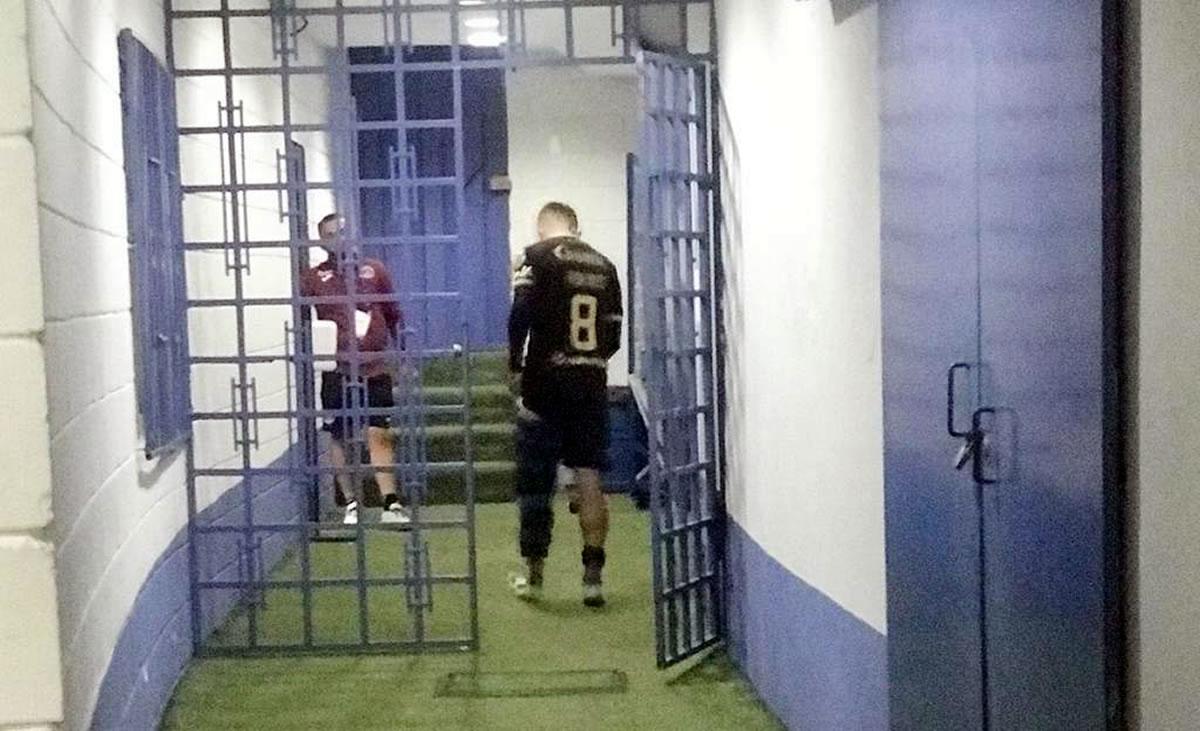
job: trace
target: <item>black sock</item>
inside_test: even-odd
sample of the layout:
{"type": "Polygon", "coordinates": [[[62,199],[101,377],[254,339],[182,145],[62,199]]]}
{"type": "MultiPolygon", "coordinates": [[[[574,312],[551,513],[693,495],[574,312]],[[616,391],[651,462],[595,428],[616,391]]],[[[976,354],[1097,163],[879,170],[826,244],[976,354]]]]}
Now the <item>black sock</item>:
{"type": "Polygon", "coordinates": [[[602,571],[606,561],[606,557],[604,547],[585,546],[582,551],[582,561],[584,568],[584,579],[585,583],[594,584],[600,584],[602,571]]]}
{"type": "Polygon", "coordinates": [[[544,559],[527,559],[528,575],[527,579],[530,585],[539,586],[543,585],[544,567],[544,559]]]}
{"type": "Polygon", "coordinates": [[[383,500],[383,508],[386,510],[391,508],[395,504],[399,504],[399,499],[397,495],[393,493],[385,496],[383,500]]]}

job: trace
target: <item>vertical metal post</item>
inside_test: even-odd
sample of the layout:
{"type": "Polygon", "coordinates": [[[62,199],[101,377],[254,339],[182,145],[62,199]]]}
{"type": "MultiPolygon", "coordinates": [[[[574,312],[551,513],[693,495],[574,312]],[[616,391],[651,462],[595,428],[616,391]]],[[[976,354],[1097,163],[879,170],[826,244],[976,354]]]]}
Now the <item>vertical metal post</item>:
{"type": "MultiPolygon", "coordinates": [[[[199,545],[197,494],[195,467],[195,436],[189,436],[186,446],[186,480],[188,563],[190,631],[193,655],[198,654],[203,646],[204,631],[200,588],[199,545]]],[[[175,49],[174,40],[173,0],[164,0],[166,66],[173,79],[175,75],[174,53],[175,49]]],[[[185,308],[183,320],[186,325],[187,320],[185,308]]],[[[183,366],[190,371],[190,363],[183,366]]]]}
{"type": "MultiPolygon", "coordinates": [[[[419,199],[420,193],[416,188],[412,173],[414,153],[410,148],[407,128],[408,114],[406,94],[407,81],[405,69],[407,46],[397,43],[392,49],[392,79],[395,101],[396,129],[396,148],[401,164],[397,166],[398,177],[390,182],[392,194],[399,188],[402,199],[407,200],[411,188],[419,199]]],[[[424,588],[422,581],[424,565],[421,555],[421,517],[419,488],[410,491],[410,509],[412,521],[405,545],[406,602],[412,622],[412,632],[417,644],[425,643],[424,588]]],[[[393,5],[392,20],[395,38],[402,38],[404,29],[409,29],[408,42],[412,42],[411,15],[397,4],[393,5]]],[[[419,205],[407,205],[408,212],[402,214],[402,230],[407,234],[419,205]]],[[[406,441],[410,441],[412,432],[405,434],[406,441]]]]}
{"type": "Polygon", "coordinates": [[[574,60],[576,55],[575,52],[575,36],[574,17],[573,8],[569,2],[564,4],[563,8],[564,16],[565,54],[568,60],[574,60]]]}
{"type": "MultiPolygon", "coordinates": [[[[242,224],[237,193],[239,177],[238,155],[236,140],[235,108],[237,104],[234,95],[230,11],[229,0],[221,0],[221,20],[224,61],[225,115],[224,125],[228,133],[228,162],[229,184],[232,194],[230,199],[234,270],[238,381],[240,394],[240,414],[233,417],[235,423],[240,421],[242,434],[241,453],[243,475],[249,475],[252,464],[249,420],[246,389],[248,378],[246,342],[246,327],[244,269],[243,257],[247,252],[244,246],[242,224]]],[[[242,486],[243,494],[243,541],[247,544],[253,540],[253,508],[251,491],[252,483],[249,477],[244,477],[242,486]]],[[[257,610],[252,604],[247,606],[248,626],[248,644],[251,649],[257,646],[257,610]]]]}
{"type": "MultiPolygon", "coordinates": [[[[300,237],[302,221],[297,210],[292,210],[292,201],[307,196],[307,179],[300,181],[293,179],[293,171],[299,170],[299,161],[293,159],[296,144],[294,139],[291,96],[291,66],[293,58],[299,62],[299,43],[295,31],[294,3],[287,3],[283,14],[272,18],[272,25],[278,23],[280,88],[284,167],[287,189],[282,198],[288,200],[288,213],[290,288],[292,305],[291,321],[296,334],[296,354],[301,353],[299,332],[309,327],[304,311],[305,306],[300,304],[300,283],[308,257],[301,255],[300,247],[308,243],[300,237]]],[[[298,533],[300,547],[299,564],[301,579],[302,639],[304,647],[312,647],[314,641],[312,567],[309,537],[311,530],[298,533]]],[[[288,401],[289,463],[294,471],[297,463],[290,437],[293,425],[291,368],[296,370],[295,384],[307,391],[312,382],[313,360],[296,358],[284,367],[288,375],[288,401]]],[[[309,440],[302,448],[305,468],[312,457],[309,448],[312,444],[309,440]]],[[[317,509],[306,516],[310,520],[320,520],[319,495],[314,495],[317,509]]],[[[305,393],[303,399],[297,397],[294,403],[310,405],[310,393],[305,393]]],[[[302,483],[306,492],[311,490],[305,478],[302,483]]],[[[303,430],[306,436],[311,427],[306,424],[303,430]]],[[[311,347],[304,354],[312,356],[311,347]]],[[[311,336],[304,339],[311,344],[311,336]]],[[[288,479],[295,480],[294,472],[288,479]]],[[[314,482],[319,486],[319,476],[314,482]]]]}
{"type": "Polygon", "coordinates": [[[451,7],[451,54],[454,65],[453,78],[453,99],[454,103],[456,228],[460,295],[459,300],[460,315],[463,319],[463,343],[464,439],[465,465],[464,469],[468,554],[470,633],[472,645],[477,646],[479,634],[475,520],[476,487],[474,470],[472,415],[473,387],[471,334],[469,313],[474,309],[468,305],[473,294],[463,289],[464,274],[469,268],[465,248],[462,244],[462,223],[466,216],[465,173],[463,87],[461,59],[459,8],[457,2],[451,7]]]}
{"type": "Polygon", "coordinates": [[[469,609],[469,635],[473,650],[478,647],[480,633],[479,628],[476,530],[476,491],[474,461],[473,416],[473,378],[471,362],[472,352],[469,329],[464,323],[463,346],[464,418],[464,445],[465,465],[464,469],[467,542],[469,609]]]}
{"type": "Polygon", "coordinates": [[[195,448],[194,439],[189,439],[186,452],[187,472],[186,490],[187,494],[187,519],[189,574],[189,605],[193,654],[198,654],[203,647],[204,633],[200,586],[201,580],[199,562],[199,551],[198,542],[200,535],[198,521],[196,480],[195,471],[195,448]]]}

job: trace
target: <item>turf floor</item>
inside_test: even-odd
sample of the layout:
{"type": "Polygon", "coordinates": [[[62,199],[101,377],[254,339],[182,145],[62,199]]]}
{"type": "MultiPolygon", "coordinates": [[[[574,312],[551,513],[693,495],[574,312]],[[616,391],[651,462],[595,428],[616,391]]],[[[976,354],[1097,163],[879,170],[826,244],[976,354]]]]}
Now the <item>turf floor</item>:
{"type": "MultiPolygon", "coordinates": [[[[600,611],[584,609],[579,598],[579,535],[573,517],[559,503],[556,543],[547,567],[546,594],[541,605],[526,605],[509,596],[505,577],[520,566],[515,559],[515,513],[511,505],[483,505],[478,510],[481,652],[454,655],[326,657],[200,660],[191,666],[174,695],[163,728],[196,731],[208,729],[485,729],[489,730],[590,729],[781,729],[719,654],[684,670],[660,672],[655,669],[646,518],[622,498],[614,498],[606,586],[609,605],[600,611]],[[477,685],[497,691],[543,689],[542,697],[444,697],[436,693],[452,672],[462,687],[477,685]],[[575,677],[585,686],[593,680],[575,671],[619,671],[626,687],[620,692],[579,694],[575,677]]],[[[324,589],[313,601],[313,635],[321,641],[353,641],[359,636],[357,596],[349,589],[324,589]]],[[[267,596],[267,608],[258,619],[262,635],[274,642],[297,641],[301,630],[298,598],[279,592],[267,596]]],[[[411,632],[401,589],[370,598],[372,639],[403,639],[411,632]]],[[[466,627],[465,595],[439,586],[428,626],[431,636],[454,636],[466,627]]],[[[332,577],[351,574],[358,562],[353,544],[313,544],[313,575],[332,577]]],[[[367,544],[366,567],[373,575],[403,575],[403,554],[397,537],[384,535],[367,544]]],[[[445,534],[431,539],[436,573],[454,572],[466,549],[460,537],[445,534]]],[[[213,640],[233,645],[244,641],[244,618],[238,615],[213,640]]],[[[287,578],[297,571],[295,559],[283,562],[273,576],[287,578]]],[[[599,672],[595,678],[612,678],[612,672],[599,672]]]]}

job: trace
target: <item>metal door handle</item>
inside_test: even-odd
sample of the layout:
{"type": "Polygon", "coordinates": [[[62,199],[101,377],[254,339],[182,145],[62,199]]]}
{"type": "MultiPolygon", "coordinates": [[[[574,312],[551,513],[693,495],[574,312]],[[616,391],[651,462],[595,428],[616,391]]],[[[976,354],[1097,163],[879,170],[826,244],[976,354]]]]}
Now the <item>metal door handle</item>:
{"type": "Polygon", "coordinates": [[[950,436],[957,438],[967,438],[972,436],[973,431],[960,431],[956,429],[956,406],[955,395],[957,380],[956,375],[960,370],[969,372],[972,368],[972,364],[965,362],[956,362],[949,368],[947,378],[947,429],[950,436]]]}
{"type": "Polygon", "coordinates": [[[977,453],[979,445],[979,441],[974,434],[968,434],[964,439],[963,443],[955,457],[954,463],[955,469],[960,471],[965,468],[968,462],[971,462],[977,453]]]}
{"type": "Polygon", "coordinates": [[[973,464],[973,477],[976,483],[983,485],[990,485],[998,483],[997,479],[987,477],[985,473],[985,466],[990,460],[990,452],[986,438],[986,433],[983,429],[983,417],[988,416],[993,416],[997,415],[997,409],[992,407],[984,407],[975,411],[972,418],[972,439],[977,440],[973,464]]]}

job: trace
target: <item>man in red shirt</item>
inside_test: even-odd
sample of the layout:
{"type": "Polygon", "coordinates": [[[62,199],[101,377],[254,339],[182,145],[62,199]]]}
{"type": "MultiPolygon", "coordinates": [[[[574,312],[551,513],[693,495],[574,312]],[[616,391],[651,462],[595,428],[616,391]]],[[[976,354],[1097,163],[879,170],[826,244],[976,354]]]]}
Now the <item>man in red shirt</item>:
{"type": "MultiPolygon", "coordinates": [[[[357,403],[373,409],[394,407],[392,368],[393,352],[402,342],[403,314],[392,296],[394,291],[390,275],[382,263],[373,259],[356,260],[354,253],[342,241],[342,219],[336,214],[329,214],[318,223],[318,233],[322,247],[329,255],[327,260],[303,273],[300,284],[301,297],[353,297],[345,301],[314,304],[316,318],[336,323],[338,361],[336,370],[323,372],[321,382],[321,408],[332,411],[353,408],[357,403]],[[357,269],[353,290],[348,287],[347,275],[357,269]]],[[[393,471],[394,445],[389,415],[372,414],[367,417],[367,443],[371,462],[384,504],[382,522],[407,523],[410,518],[398,499],[393,471]]],[[[323,429],[332,436],[330,459],[336,468],[346,467],[346,442],[355,436],[355,417],[339,414],[326,417],[323,429]]],[[[357,492],[347,473],[339,471],[336,475],[338,505],[344,506],[344,524],[355,524],[358,520],[357,492]]]]}

